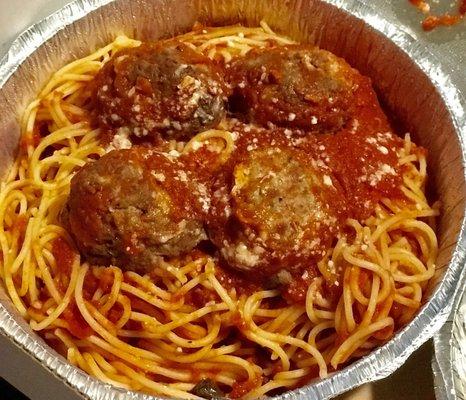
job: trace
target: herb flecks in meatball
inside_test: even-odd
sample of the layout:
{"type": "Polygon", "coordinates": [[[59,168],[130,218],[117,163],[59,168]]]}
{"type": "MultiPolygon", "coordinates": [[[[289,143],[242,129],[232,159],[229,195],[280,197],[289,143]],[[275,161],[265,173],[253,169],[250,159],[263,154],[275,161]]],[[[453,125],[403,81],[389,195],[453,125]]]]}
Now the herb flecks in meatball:
{"type": "Polygon", "coordinates": [[[351,117],[352,96],[357,82],[353,79],[356,73],[345,61],[326,51],[311,46],[299,45],[291,45],[270,49],[254,49],[245,56],[232,61],[228,69],[228,79],[233,87],[232,105],[233,109],[238,108],[240,112],[247,113],[249,120],[266,126],[270,123],[283,127],[300,128],[315,132],[332,132],[341,129],[351,117]]]}
{"type": "MultiPolygon", "coordinates": [[[[135,137],[155,141],[161,138],[185,140],[204,130],[216,126],[224,115],[224,101],[228,93],[219,68],[207,58],[197,53],[187,45],[176,41],[169,42],[145,43],[139,47],[120,51],[106,64],[96,77],[94,88],[94,99],[96,107],[94,118],[95,122],[108,136],[108,142],[112,142],[112,137],[135,137]]],[[[114,147],[118,149],[118,143],[114,143],[114,147]]]]}
{"type": "Polygon", "coordinates": [[[150,271],[160,263],[163,256],[178,256],[191,250],[206,236],[201,222],[202,206],[196,196],[197,186],[177,159],[151,150],[135,147],[130,150],[112,151],[95,162],[87,164],[72,178],[70,195],[67,205],[67,223],[79,249],[86,259],[98,265],[116,265],[125,270],[132,270],[144,273],[150,271]]]}

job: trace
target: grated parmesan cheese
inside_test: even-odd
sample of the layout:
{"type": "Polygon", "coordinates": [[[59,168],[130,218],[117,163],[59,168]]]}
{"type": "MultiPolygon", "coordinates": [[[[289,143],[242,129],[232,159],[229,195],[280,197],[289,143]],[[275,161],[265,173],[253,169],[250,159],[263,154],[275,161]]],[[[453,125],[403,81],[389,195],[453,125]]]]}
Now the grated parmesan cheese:
{"type": "Polygon", "coordinates": [[[162,173],[155,173],[155,171],[151,171],[151,173],[155,178],[157,181],[164,182],[166,178],[164,174],[162,173]]]}
{"type": "Polygon", "coordinates": [[[323,180],[324,184],[327,186],[333,186],[333,183],[331,177],[327,175],[324,175],[323,180]]]}
{"type": "Polygon", "coordinates": [[[129,129],[125,127],[123,127],[118,129],[112,140],[112,141],[106,150],[108,152],[112,150],[129,149],[132,147],[132,143],[129,138],[129,129]]]}

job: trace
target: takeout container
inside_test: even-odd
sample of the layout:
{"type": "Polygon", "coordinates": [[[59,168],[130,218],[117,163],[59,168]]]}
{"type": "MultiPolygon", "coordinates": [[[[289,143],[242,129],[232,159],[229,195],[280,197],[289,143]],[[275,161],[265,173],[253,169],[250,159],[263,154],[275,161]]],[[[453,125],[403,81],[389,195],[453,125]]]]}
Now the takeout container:
{"type": "MultiPolygon", "coordinates": [[[[15,41],[0,66],[0,176],[4,174],[14,158],[20,135],[17,118],[52,73],[65,64],[109,42],[119,33],[143,40],[171,36],[190,30],[195,20],[210,25],[225,25],[239,22],[255,26],[263,18],[277,32],[286,34],[299,41],[314,43],[343,57],[364,74],[370,76],[386,111],[413,135],[414,141],[430,150],[428,160],[430,179],[435,195],[443,204],[438,226],[440,248],[436,275],[428,289],[425,304],[414,320],[385,345],[328,378],[280,396],[284,399],[293,398],[327,399],[361,384],[386,377],[401,365],[411,353],[436,332],[446,320],[462,272],[465,255],[465,166],[466,154],[461,132],[466,133],[465,104],[437,57],[399,28],[391,24],[374,10],[355,0],[151,0],[77,0],[28,30],[15,41]]],[[[102,383],[69,364],[30,329],[27,323],[16,313],[4,291],[0,287],[0,332],[84,396],[94,399],[123,398],[148,399],[152,396],[126,392],[102,383]]]]}
{"type": "Polygon", "coordinates": [[[453,310],[448,320],[434,337],[434,356],[432,360],[432,366],[434,374],[435,393],[437,400],[466,400],[466,275],[459,287],[459,290],[454,301],[453,310]]]}

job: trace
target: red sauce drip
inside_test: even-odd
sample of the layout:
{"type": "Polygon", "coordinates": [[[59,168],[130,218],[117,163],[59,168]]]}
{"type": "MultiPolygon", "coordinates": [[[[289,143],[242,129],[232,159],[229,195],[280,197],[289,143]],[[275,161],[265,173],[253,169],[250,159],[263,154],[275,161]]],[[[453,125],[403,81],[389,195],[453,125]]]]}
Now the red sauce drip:
{"type": "Polygon", "coordinates": [[[462,1],[460,5],[459,12],[463,17],[466,13],[466,0],[462,0],[462,1]]]}
{"type": "Polygon", "coordinates": [[[228,395],[229,398],[236,399],[241,398],[248,393],[262,384],[262,377],[260,376],[256,376],[253,380],[249,380],[242,382],[235,382],[232,387],[232,390],[228,395]]]}
{"type": "Polygon", "coordinates": [[[422,26],[425,31],[431,31],[437,27],[442,26],[452,26],[456,24],[461,21],[463,17],[459,15],[444,14],[444,15],[437,16],[431,15],[424,19],[422,26]]]}
{"type": "Polygon", "coordinates": [[[62,315],[65,320],[68,324],[70,333],[78,338],[83,339],[88,337],[92,335],[94,331],[87,323],[83,317],[75,302],[72,302],[65,310],[62,315]]]}
{"type": "Polygon", "coordinates": [[[412,4],[416,6],[419,10],[424,11],[428,5],[425,1],[421,0],[409,0],[412,4]]]}
{"type": "Polygon", "coordinates": [[[425,31],[431,31],[436,28],[440,26],[446,26],[446,27],[455,25],[462,21],[464,16],[466,13],[466,0],[460,0],[459,4],[458,13],[457,15],[452,15],[447,13],[440,15],[434,15],[430,14],[430,6],[426,1],[422,0],[408,0],[416,7],[425,14],[428,14],[426,18],[422,22],[422,26],[425,31]]]}
{"type": "Polygon", "coordinates": [[[73,250],[69,244],[63,238],[59,237],[53,241],[52,248],[52,254],[54,255],[56,263],[59,273],[70,276],[71,272],[71,268],[75,254],[73,250]]]}
{"type": "Polygon", "coordinates": [[[73,261],[76,254],[72,247],[68,243],[64,238],[58,237],[53,241],[52,246],[52,253],[55,259],[57,268],[57,274],[56,279],[58,286],[62,293],[64,293],[68,286],[72,268],[73,261]]]}

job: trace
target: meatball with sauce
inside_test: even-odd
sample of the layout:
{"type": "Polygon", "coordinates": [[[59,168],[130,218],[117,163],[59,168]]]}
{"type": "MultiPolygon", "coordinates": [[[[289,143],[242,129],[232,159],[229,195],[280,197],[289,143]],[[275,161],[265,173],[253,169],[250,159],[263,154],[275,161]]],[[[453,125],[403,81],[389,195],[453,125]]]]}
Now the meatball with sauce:
{"type": "Polygon", "coordinates": [[[300,272],[321,259],[324,253],[331,245],[341,223],[344,206],[343,198],[337,183],[327,173],[312,165],[307,155],[279,143],[275,133],[271,142],[276,146],[265,146],[256,138],[252,139],[254,145],[248,144],[243,151],[239,150],[230,174],[225,172],[213,185],[212,206],[211,213],[213,217],[208,224],[210,238],[219,249],[222,256],[231,267],[241,271],[254,272],[254,277],[267,278],[283,270],[291,273],[300,272]]]}
{"type": "Polygon", "coordinates": [[[144,138],[156,142],[159,138],[183,140],[188,139],[197,133],[215,126],[224,115],[224,101],[227,95],[227,87],[224,83],[220,69],[209,59],[199,54],[184,43],[173,41],[154,43],[145,43],[138,47],[120,51],[106,64],[96,77],[94,85],[95,123],[109,135],[144,138]]]}
{"type": "Polygon", "coordinates": [[[73,177],[65,216],[67,224],[80,252],[89,261],[98,265],[117,265],[123,269],[144,273],[150,271],[159,264],[163,256],[178,256],[189,251],[206,237],[202,222],[202,208],[196,196],[197,187],[178,159],[145,148],[135,147],[130,150],[113,151],[94,162],[87,164],[73,177]]]}
{"type": "Polygon", "coordinates": [[[233,88],[232,109],[247,114],[250,121],[259,123],[266,126],[270,123],[284,127],[305,129],[314,132],[334,132],[342,128],[351,118],[352,99],[357,80],[356,73],[346,62],[331,53],[312,46],[300,45],[290,45],[269,49],[255,49],[249,52],[246,57],[240,57],[230,63],[228,70],[228,79],[233,88]]]}

